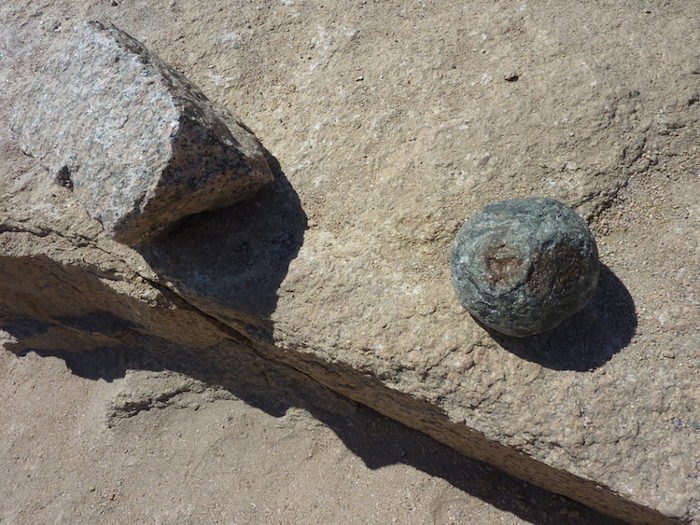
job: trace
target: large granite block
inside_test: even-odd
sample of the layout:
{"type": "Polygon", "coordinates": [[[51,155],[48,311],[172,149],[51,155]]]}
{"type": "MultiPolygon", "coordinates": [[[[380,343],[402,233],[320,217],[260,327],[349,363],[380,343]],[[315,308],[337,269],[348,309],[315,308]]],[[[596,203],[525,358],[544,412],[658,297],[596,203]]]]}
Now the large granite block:
{"type": "Polygon", "coordinates": [[[229,111],[214,106],[199,89],[176,72],[136,40],[113,26],[105,26],[97,22],[87,22],[77,26],[67,40],[57,42],[40,72],[26,87],[22,102],[15,110],[12,126],[24,151],[40,160],[59,183],[70,188],[91,216],[101,222],[105,230],[118,241],[128,245],[141,245],[149,242],[177,224],[185,216],[230,205],[248,197],[272,179],[263,148],[253,134],[229,111]]]}

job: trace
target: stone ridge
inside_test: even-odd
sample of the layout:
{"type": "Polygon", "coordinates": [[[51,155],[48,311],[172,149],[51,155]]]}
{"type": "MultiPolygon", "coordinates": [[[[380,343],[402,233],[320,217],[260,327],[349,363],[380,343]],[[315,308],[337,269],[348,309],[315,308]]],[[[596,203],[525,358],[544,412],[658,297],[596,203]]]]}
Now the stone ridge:
{"type": "Polygon", "coordinates": [[[96,21],[77,25],[67,42],[58,42],[38,78],[27,87],[24,102],[13,115],[12,127],[23,150],[42,161],[60,184],[72,189],[90,216],[100,221],[106,232],[119,242],[132,246],[145,244],[160,236],[186,216],[232,204],[248,197],[273,179],[263,148],[253,134],[229,111],[214,106],[198,88],[177,73],[135,39],[113,26],[105,26],[96,21]]]}

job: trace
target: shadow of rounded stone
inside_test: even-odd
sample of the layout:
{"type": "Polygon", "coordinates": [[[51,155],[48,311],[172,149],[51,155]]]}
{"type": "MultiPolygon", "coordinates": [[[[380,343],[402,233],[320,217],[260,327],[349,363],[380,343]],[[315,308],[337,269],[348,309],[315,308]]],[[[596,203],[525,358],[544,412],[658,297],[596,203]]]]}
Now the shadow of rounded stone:
{"type": "Polygon", "coordinates": [[[617,276],[605,265],[601,264],[598,288],[591,302],[581,311],[552,330],[532,336],[520,338],[500,334],[479,323],[501,347],[522,358],[552,369],[561,370],[587,371],[600,367],[629,344],[636,331],[637,319],[634,301],[627,289],[617,276]]]}

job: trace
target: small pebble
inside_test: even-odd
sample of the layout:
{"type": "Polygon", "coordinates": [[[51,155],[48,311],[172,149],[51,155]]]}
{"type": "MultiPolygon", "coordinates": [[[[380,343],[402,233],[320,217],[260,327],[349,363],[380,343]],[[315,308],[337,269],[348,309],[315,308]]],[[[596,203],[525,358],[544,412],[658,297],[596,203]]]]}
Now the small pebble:
{"type": "Polygon", "coordinates": [[[599,273],[598,251],[594,237],[583,220],[563,203],[546,197],[507,200],[487,205],[462,226],[453,244],[452,261],[452,280],[460,302],[480,322],[498,332],[508,335],[523,337],[550,330],[587,305],[595,292],[599,273]]]}

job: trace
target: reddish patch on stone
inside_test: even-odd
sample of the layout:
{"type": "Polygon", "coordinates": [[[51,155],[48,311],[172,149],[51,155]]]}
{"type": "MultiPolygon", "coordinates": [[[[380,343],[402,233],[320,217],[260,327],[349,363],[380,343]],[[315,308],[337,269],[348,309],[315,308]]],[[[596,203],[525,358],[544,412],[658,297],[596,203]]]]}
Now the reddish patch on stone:
{"type": "Polygon", "coordinates": [[[504,244],[500,246],[491,246],[484,251],[484,259],[486,270],[485,278],[489,283],[505,287],[510,285],[513,281],[517,279],[520,269],[523,263],[522,260],[512,255],[504,244]]]}
{"type": "Polygon", "coordinates": [[[553,249],[545,252],[537,250],[534,257],[530,273],[527,280],[527,284],[530,291],[539,296],[543,296],[550,292],[560,294],[582,278],[587,273],[587,264],[580,251],[567,243],[558,243],[553,249]]]}

